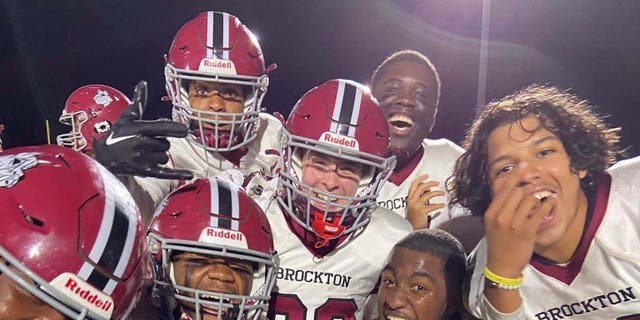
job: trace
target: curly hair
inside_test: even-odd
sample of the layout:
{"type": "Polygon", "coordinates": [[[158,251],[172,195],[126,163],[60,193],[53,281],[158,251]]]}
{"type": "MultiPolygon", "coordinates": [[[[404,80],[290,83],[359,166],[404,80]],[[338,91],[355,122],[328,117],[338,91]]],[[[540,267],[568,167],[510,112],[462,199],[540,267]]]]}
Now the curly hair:
{"type": "Polygon", "coordinates": [[[451,193],[450,204],[460,204],[466,207],[475,215],[483,215],[492,199],[487,175],[488,137],[497,128],[506,124],[518,124],[524,129],[520,121],[527,116],[534,115],[540,120],[540,126],[532,131],[540,130],[544,128],[559,138],[570,158],[572,171],[586,170],[588,179],[581,179],[581,185],[583,189],[587,187],[593,177],[604,173],[606,169],[616,161],[617,156],[622,153],[618,146],[620,128],[609,128],[601,117],[594,113],[593,108],[588,102],[567,91],[562,91],[556,87],[533,84],[513,94],[489,103],[477,113],[473,123],[467,132],[463,145],[465,151],[456,162],[454,174],[448,182],[447,188],[451,193]]]}

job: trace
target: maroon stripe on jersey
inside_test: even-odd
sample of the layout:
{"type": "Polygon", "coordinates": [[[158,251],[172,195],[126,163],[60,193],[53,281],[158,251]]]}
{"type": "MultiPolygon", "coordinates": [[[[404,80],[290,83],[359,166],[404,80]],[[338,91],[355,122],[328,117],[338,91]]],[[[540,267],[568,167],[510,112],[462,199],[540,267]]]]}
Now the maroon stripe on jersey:
{"type": "Polygon", "coordinates": [[[596,184],[595,202],[593,208],[592,218],[582,237],[580,242],[569,264],[565,266],[551,265],[545,264],[534,259],[530,259],[531,266],[546,275],[554,278],[568,285],[572,283],[581,270],[589,248],[598,229],[602,222],[607,208],[611,184],[611,176],[607,175],[603,175],[595,180],[596,184]]]}

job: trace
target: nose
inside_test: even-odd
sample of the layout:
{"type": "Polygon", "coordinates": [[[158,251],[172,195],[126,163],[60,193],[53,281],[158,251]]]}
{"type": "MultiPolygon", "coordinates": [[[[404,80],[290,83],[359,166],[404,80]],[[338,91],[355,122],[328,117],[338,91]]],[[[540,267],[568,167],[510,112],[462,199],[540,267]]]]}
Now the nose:
{"type": "Polygon", "coordinates": [[[405,89],[400,89],[394,100],[394,105],[408,107],[415,108],[416,105],[412,95],[410,91],[405,89]]]}
{"type": "Polygon", "coordinates": [[[336,190],[340,187],[339,181],[339,177],[335,169],[324,173],[321,180],[321,184],[325,189],[325,191],[332,192],[336,190]]]}
{"type": "Polygon", "coordinates": [[[233,273],[230,267],[224,263],[214,263],[208,266],[206,275],[209,279],[213,280],[217,280],[223,282],[233,282],[234,278],[233,273]]]}
{"type": "Polygon", "coordinates": [[[217,94],[213,94],[207,98],[207,105],[208,109],[214,112],[224,112],[225,110],[225,100],[217,94]]]}
{"type": "Polygon", "coordinates": [[[541,175],[541,171],[539,167],[535,163],[531,162],[523,162],[518,163],[517,168],[519,172],[520,176],[520,180],[519,186],[521,187],[535,183],[539,179],[541,175]]]}
{"type": "Polygon", "coordinates": [[[402,288],[395,287],[393,288],[387,288],[388,292],[387,296],[384,303],[388,308],[392,310],[396,310],[404,307],[407,303],[407,297],[402,288]]]}

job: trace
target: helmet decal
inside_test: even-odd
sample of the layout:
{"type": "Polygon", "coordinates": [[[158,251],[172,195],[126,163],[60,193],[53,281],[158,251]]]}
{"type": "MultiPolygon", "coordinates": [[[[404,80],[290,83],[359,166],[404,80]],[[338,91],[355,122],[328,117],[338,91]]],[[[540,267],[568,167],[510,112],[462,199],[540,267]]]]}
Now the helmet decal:
{"type": "Polygon", "coordinates": [[[0,187],[10,188],[16,185],[24,175],[24,171],[32,168],[38,165],[37,155],[41,153],[33,152],[25,152],[23,153],[12,154],[4,156],[0,156],[0,187]]]}

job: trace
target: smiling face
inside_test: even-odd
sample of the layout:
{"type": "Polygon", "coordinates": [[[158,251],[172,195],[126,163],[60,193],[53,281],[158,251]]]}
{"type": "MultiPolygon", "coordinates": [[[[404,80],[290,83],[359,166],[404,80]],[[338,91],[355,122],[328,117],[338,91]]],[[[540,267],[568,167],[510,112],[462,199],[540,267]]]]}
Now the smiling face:
{"type": "MultiPolygon", "coordinates": [[[[301,161],[302,175],[301,183],[324,192],[334,195],[346,197],[351,197],[355,196],[364,171],[362,165],[313,151],[305,151],[301,161]]],[[[325,210],[325,203],[319,203],[312,200],[312,205],[318,209],[325,210]]],[[[333,212],[343,210],[339,207],[330,207],[326,210],[333,212]]],[[[347,204],[347,200],[340,199],[335,201],[343,205],[347,204]]],[[[326,195],[317,194],[313,196],[325,199],[326,195]]]]}
{"type": "Polygon", "coordinates": [[[580,180],[586,176],[586,171],[581,170],[574,172],[571,168],[571,160],[559,138],[542,126],[535,116],[528,116],[517,122],[503,125],[495,129],[489,136],[487,148],[487,174],[492,192],[496,192],[500,186],[510,179],[518,179],[518,188],[524,188],[526,192],[542,200],[552,194],[557,197],[557,204],[544,219],[537,232],[534,252],[558,262],[562,262],[553,257],[566,256],[567,251],[571,254],[577,245],[582,234],[587,207],[587,199],[580,185],[580,180]]]}
{"type": "MultiPolygon", "coordinates": [[[[199,296],[205,300],[215,302],[220,301],[213,293],[220,293],[238,295],[249,295],[251,290],[254,271],[252,263],[242,260],[184,252],[176,255],[173,259],[173,264],[176,284],[182,286],[204,291],[212,292],[211,296],[210,294],[202,294],[199,296]]],[[[202,320],[217,319],[218,309],[202,306],[202,320]]],[[[184,306],[187,313],[195,319],[194,304],[191,303],[184,306]]],[[[222,310],[224,320],[231,316],[226,310],[222,310]]],[[[237,304],[242,301],[225,301],[223,302],[237,304]]],[[[194,294],[187,292],[186,295],[194,298],[194,294]]]]}
{"type": "Polygon", "coordinates": [[[427,252],[422,252],[403,247],[396,247],[389,262],[381,274],[381,284],[378,294],[378,304],[380,319],[393,320],[407,319],[412,320],[434,320],[441,319],[447,308],[447,294],[446,277],[444,272],[442,259],[427,252]]]}
{"type": "Polygon", "coordinates": [[[391,151],[398,157],[398,164],[402,163],[404,159],[410,159],[416,152],[423,139],[427,137],[433,125],[437,111],[438,89],[435,74],[423,64],[417,62],[403,61],[397,61],[385,67],[377,77],[372,89],[373,94],[379,102],[389,123],[391,138],[391,151]]]}

